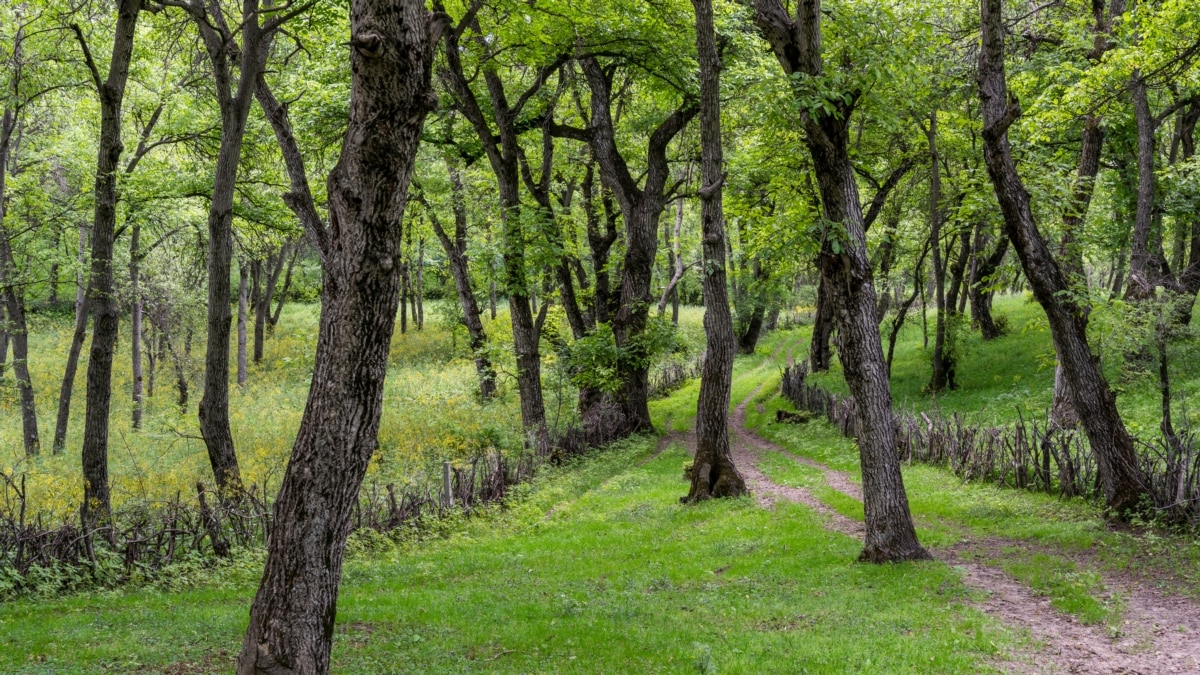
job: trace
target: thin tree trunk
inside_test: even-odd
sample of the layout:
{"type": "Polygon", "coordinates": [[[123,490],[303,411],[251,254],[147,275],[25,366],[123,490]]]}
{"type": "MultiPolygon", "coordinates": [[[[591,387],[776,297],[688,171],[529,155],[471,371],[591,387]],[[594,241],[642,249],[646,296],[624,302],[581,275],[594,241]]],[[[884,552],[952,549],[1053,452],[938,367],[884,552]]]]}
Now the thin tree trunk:
{"type": "Polygon", "coordinates": [[[55,433],[52,447],[55,454],[64,452],[70,414],[70,408],[79,359],[85,341],[90,313],[90,304],[88,299],[86,278],[84,271],[87,258],[88,239],[86,227],[81,224],[79,231],[79,248],[77,256],[75,316],[74,329],[61,384],[58,404],[55,433]]]}
{"type": "Polygon", "coordinates": [[[143,415],[143,369],[142,356],[143,304],[140,287],[140,224],[135,222],[131,229],[129,274],[130,278],[130,289],[132,297],[131,340],[132,388],[131,392],[133,405],[131,422],[134,429],[140,429],[143,415]]]}
{"type": "MultiPolygon", "coordinates": [[[[838,223],[838,251],[829,236],[823,237],[817,263],[832,299],[839,338],[839,351],[846,381],[855,401],[865,512],[865,547],[859,559],[873,563],[931,558],[919,544],[910,514],[896,444],[896,424],[878,324],[875,319],[876,297],[866,245],[865,227],[855,178],[849,155],[849,123],[856,97],[852,94],[833,103],[834,111],[810,112],[802,117],[807,144],[817,174],[823,210],[828,223],[838,223]]],[[[755,22],[769,41],[786,74],[801,73],[820,78],[824,70],[820,47],[820,0],[801,0],[797,6],[797,18],[793,21],[778,0],[755,0],[755,22]]]]}
{"type": "Polygon", "coordinates": [[[344,549],[358,492],[376,446],[388,352],[398,303],[401,221],[424,116],[435,100],[429,87],[433,50],[443,25],[414,0],[352,0],[352,78],[351,111],[342,154],[327,183],[332,226],[328,229],[319,335],[310,395],[276,504],[266,566],[254,601],[236,672],[245,675],[264,672],[328,673],[344,549]],[[379,119],[397,121],[380,129],[379,119]]]}
{"type": "MultiPolygon", "coordinates": [[[[17,385],[22,418],[23,445],[26,456],[34,456],[40,453],[40,439],[37,420],[34,390],[28,366],[28,332],[23,295],[15,278],[16,268],[7,231],[0,220],[0,295],[5,305],[7,332],[13,355],[12,366],[17,385]]],[[[3,188],[0,184],[0,198],[3,198],[3,188]]],[[[0,219],[4,209],[0,206],[0,219]]]]}
{"type": "Polygon", "coordinates": [[[415,317],[418,331],[423,330],[424,315],[423,296],[423,279],[424,257],[423,249],[424,245],[424,237],[418,238],[418,246],[415,288],[415,298],[416,302],[415,317]]]}
{"type": "Polygon", "coordinates": [[[991,293],[987,289],[992,277],[1003,261],[1009,247],[1009,240],[1006,233],[1001,232],[991,253],[980,261],[976,252],[976,260],[970,281],[969,294],[973,320],[979,328],[984,340],[992,340],[1001,336],[1002,332],[991,313],[991,293]]]}
{"type": "Polygon", "coordinates": [[[724,180],[722,162],[719,73],[721,64],[716,44],[711,0],[693,0],[696,17],[697,46],[699,58],[701,97],[700,122],[703,186],[700,191],[702,210],[702,245],[705,273],[703,277],[706,309],[704,323],[707,344],[701,380],[696,419],[697,443],[690,490],[684,501],[693,502],[715,497],[735,497],[747,493],[745,482],[733,462],[729,444],[728,421],[735,339],[726,288],[725,232],[722,205],[722,184],[724,180]]]}
{"type": "Polygon", "coordinates": [[[247,271],[247,265],[241,264],[239,268],[239,281],[237,323],[237,344],[236,361],[237,365],[236,378],[237,385],[240,387],[244,386],[247,380],[247,334],[246,325],[248,296],[247,271]]]}
{"type": "Polygon", "coordinates": [[[940,205],[941,196],[940,187],[940,174],[936,141],[937,135],[937,110],[931,113],[926,133],[930,157],[930,206],[929,210],[931,226],[930,233],[935,301],[937,312],[935,326],[935,337],[932,355],[932,374],[927,390],[933,393],[938,393],[952,387],[950,381],[954,369],[953,356],[947,352],[947,339],[946,335],[948,307],[945,294],[947,261],[942,259],[941,244],[942,215],[940,205]]]}
{"type": "Polygon", "coordinates": [[[453,240],[446,232],[432,207],[426,207],[434,230],[447,255],[468,334],[480,384],[480,398],[485,401],[491,399],[495,394],[496,373],[487,353],[487,339],[471,282],[468,258],[466,252],[468,228],[468,218],[465,193],[459,170],[447,160],[452,192],[452,205],[455,218],[455,230],[453,240]]]}
{"type": "MultiPolygon", "coordinates": [[[[296,261],[299,255],[299,243],[292,250],[287,265],[283,285],[276,293],[272,285],[272,296],[277,298],[274,311],[270,315],[268,323],[269,330],[273,331],[278,324],[283,307],[286,301],[292,280],[293,270],[296,261]]],[[[270,310],[269,302],[265,309],[270,310]]]]}
{"type": "Polygon", "coordinates": [[[1071,297],[1069,284],[1051,254],[1034,221],[1029,195],[1024,188],[1013,160],[1007,137],[1007,129],[1021,114],[1019,104],[1009,98],[1004,67],[1004,26],[1001,12],[1002,0],[983,0],[981,14],[983,44],[981,49],[978,76],[984,125],[983,132],[985,161],[1004,216],[1005,228],[1016,250],[1035,296],[1046,312],[1059,359],[1081,421],[1098,461],[1099,481],[1108,506],[1119,514],[1135,508],[1142,492],[1133,444],[1117,410],[1112,394],[1087,341],[1085,312],[1071,297]]]}
{"type": "Polygon", "coordinates": [[[1159,277],[1154,268],[1154,258],[1151,243],[1154,228],[1155,158],[1155,124],[1149,107],[1147,85],[1140,72],[1135,70],[1130,82],[1137,136],[1137,163],[1138,177],[1134,226],[1131,239],[1130,265],[1126,293],[1127,300],[1137,301],[1149,299],[1154,293],[1159,277]]]}

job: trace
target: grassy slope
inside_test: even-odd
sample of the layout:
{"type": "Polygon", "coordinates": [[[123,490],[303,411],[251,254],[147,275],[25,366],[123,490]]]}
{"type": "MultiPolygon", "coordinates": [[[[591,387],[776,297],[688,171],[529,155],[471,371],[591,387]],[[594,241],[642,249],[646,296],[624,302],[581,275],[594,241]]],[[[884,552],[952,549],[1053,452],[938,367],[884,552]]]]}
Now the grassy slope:
{"type": "MultiPolygon", "coordinates": [[[[1021,639],[972,609],[955,570],[940,564],[871,567],[852,563],[860,543],[823,530],[810,510],[784,503],[766,513],[745,500],[684,508],[676,503],[686,488],[679,474],[687,456],[677,447],[654,456],[652,439],[639,439],[541,477],[510,510],[458,524],[450,537],[412,547],[360,546],[346,569],[334,658],[339,672],[711,672],[718,668],[731,672],[972,672],[986,668],[1021,639]]],[[[259,562],[248,558],[240,567],[216,572],[211,580],[180,590],[142,590],[10,603],[0,607],[0,672],[93,672],[105,666],[119,671],[191,661],[199,672],[227,670],[240,637],[259,562]]],[[[1006,537],[1033,547],[998,548],[993,560],[1086,622],[1117,623],[1121,599],[1108,597],[1096,571],[1073,553],[1087,551],[1106,567],[1166,565],[1196,579],[1197,546],[1170,538],[1139,538],[1108,531],[1089,505],[961,482],[935,467],[911,466],[904,473],[923,542],[942,546],[964,538],[1006,537]]],[[[940,398],[941,408],[1003,417],[1018,404],[1034,412],[1049,402],[1048,340],[1035,308],[1011,298],[998,304],[1015,330],[1001,341],[972,349],[959,368],[963,389],[940,398]]],[[[768,424],[774,409],[787,405],[772,394],[778,368],[766,358],[782,340],[805,346],[802,334],[774,334],[758,355],[739,359],[734,402],[763,382],[764,413],[750,412],[749,423],[790,450],[855,474],[856,449],[827,425],[791,426],[768,424]]],[[[898,349],[894,387],[903,405],[923,408],[930,401],[918,392],[928,374],[916,323],[898,349]]],[[[823,486],[819,473],[773,453],[763,465],[773,479],[807,486],[847,515],[861,515],[861,505],[823,486]]],[[[653,406],[659,423],[680,431],[689,425],[696,389],[694,383],[653,406]]],[[[1123,409],[1139,420],[1154,398],[1146,383],[1133,381],[1122,398],[1123,409]]],[[[1197,386],[1191,364],[1183,363],[1177,380],[1184,391],[1197,386]]],[[[824,378],[835,387],[840,373],[824,378]]]]}
{"type": "MultiPolygon", "coordinates": [[[[746,500],[682,507],[677,500],[687,490],[680,473],[687,454],[677,446],[655,455],[653,438],[633,440],[541,477],[511,509],[488,518],[461,522],[451,537],[410,548],[361,547],[346,569],[334,657],[338,672],[742,672],[975,672],[1015,638],[965,604],[967,597],[953,569],[937,564],[870,567],[853,563],[860,543],[824,530],[809,509],[784,504],[765,512],[746,500]]],[[[255,579],[254,560],[186,590],[144,590],[10,603],[0,608],[0,670],[7,672],[93,672],[101,668],[158,670],[171,663],[190,662],[200,671],[227,669],[239,641],[255,579]]],[[[747,393],[774,370],[761,356],[740,359],[737,390],[747,393]]],[[[695,391],[688,387],[654,406],[657,417],[687,421],[695,391]]]]}

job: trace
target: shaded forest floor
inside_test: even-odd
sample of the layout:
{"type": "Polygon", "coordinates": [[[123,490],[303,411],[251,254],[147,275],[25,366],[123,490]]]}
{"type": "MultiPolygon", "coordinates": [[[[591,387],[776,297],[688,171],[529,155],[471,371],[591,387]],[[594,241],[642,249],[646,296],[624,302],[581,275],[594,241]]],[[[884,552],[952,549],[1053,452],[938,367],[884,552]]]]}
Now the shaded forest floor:
{"type": "MultiPolygon", "coordinates": [[[[965,482],[938,468],[905,466],[905,478],[921,538],[937,557],[937,562],[876,566],[854,563],[862,543],[856,448],[826,423],[775,425],[774,412],[789,407],[777,394],[780,366],[807,346],[801,331],[771,334],[756,355],[739,358],[735,369],[733,431],[737,461],[754,488],[754,498],[681,507],[697,383],[652,404],[662,436],[632,439],[541,475],[500,512],[444,524],[441,538],[401,545],[364,536],[354,539],[342,589],[334,655],[336,672],[879,672],[1194,672],[1198,669],[1197,548],[1190,540],[1155,533],[1111,530],[1089,504],[965,482]]],[[[248,556],[209,572],[207,581],[185,588],[164,587],[12,602],[0,606],[0,672],[228,672],[239,644],[262,559],[248,556]]]]}

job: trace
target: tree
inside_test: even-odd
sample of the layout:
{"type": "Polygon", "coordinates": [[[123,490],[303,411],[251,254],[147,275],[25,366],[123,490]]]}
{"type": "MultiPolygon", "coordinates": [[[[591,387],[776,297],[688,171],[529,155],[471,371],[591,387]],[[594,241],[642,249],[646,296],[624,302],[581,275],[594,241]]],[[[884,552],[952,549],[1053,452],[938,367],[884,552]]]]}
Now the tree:
{"type": "Polygon", "coordinates": [[[1109,507],[1119,514],[1135,508],[1142,493],[1132,440],[1117,410],[1114,396],[1089,345],[1086,332],[1086,314],[1071,291],[1067,278],[1051,254],[1036,224],[1030,198],[1017,171],[1008,140],[1008,130],[1021,114],[1020,102],[1009,96],[1005,71],[1004,27],[1000,0],[983,0],[981,7],[982,45],[979,56],[978,82],[983,120],[983,140],[985,163],[1004,217],[1005,230],[1015,249],[1036,298],[1046,312],[1058,357],[1077,412],[1097,458],[1101,487],[1109,507]]]}
{"type": "Polygon", "coordinates": [[[729,446],[728,419],[733,361],[736,343],[726,288],[724,218],[722,208],[722,184],[724,180],[722,161],[719,75],[721,64],[715,33],[711,0],[693,0],[696,17],[697,48],[700,72],[700,125],[702,158],[701,177],[703,280],[706,310],[704,320],[707,349],[702,371],[696,422],[697,438],[696,453],[691,472],[691,487],[685,501],[694,502],[713,497],[735,497],[747,493],[745,482],[733,462],[729,446]]]}
{"type": "Polygon", "coordinates": [[[330,224],[304,223],[321,228],[311,237],[322,243],[324,278],[319,335],[309,398],[274,509],[275,517],[265,570],[255,597],[237,668],[238,673],[283,672],[328,673],[342,562],[357,494],[376,446],[388,352],[399,298],[402,218],[424,118],[436,102],[430,84],[434,49],[448,20],[444,14],[430,14],[418,0],[353,0],[351,7],[352,85],[349,122],[338,163],[328,178],[330,224]]]}
{"type": "Polygon", "coordinates": [[[876,295],[865,241],[865,226],[849,152],[849,121],[863,90],[853,86],[840,90],[822,91],[824,68],[821,43],[821,0],[800,0],[794,20],[777,0],[756,0],[754,20],[773,50],[787,77],[792,78],[796,96],[802,107],[800,117],[818,181],[824,214],[818,265],[828,293],[839,336],[839,346],[845,377],[856,404],[867,536],[861,560],[875,562],[926,559],[930,557],[917,540],[903,484],[895,441],[896,430],[888,379],[876,316],[876,295]]]}

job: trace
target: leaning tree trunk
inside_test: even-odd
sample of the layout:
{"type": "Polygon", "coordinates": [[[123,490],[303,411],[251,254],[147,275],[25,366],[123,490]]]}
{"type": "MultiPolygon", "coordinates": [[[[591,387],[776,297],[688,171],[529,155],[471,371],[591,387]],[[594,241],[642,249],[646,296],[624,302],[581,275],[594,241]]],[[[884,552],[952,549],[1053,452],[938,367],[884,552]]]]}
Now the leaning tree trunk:
{"type": "Polygon", "coordinates": [[[1108,506],[1119,514],[1135,507],[1143,491],[1132,440],[1121,419],[1112,393],[1088,344],[1085,312],[1072,298],[1068,281],[1051,254],[1035,222],[1029,196],[1022,183],[1013,160],[1007,136],[1008,127],[1021,115],[1020,105],[1009,97],[1004,66],[1004,26],[1001,13],[1002,0],[982,0],[982,41],[978,79],[981,99],[985,161],[1004,217],[1004,223],[1035,296],[1046,312],[1058,357],[1079,416],[1097,459],[1100,484],[1108,506]]]}
{"type": "Polygon", "coordinates": [[[275,517],[266,566],[253,606],[237,669],[242,674],[273,672],[328,673],[344,549],[358,492],[376,446],[388,352],[398,303],[402,216],[424,117],[436,100],[429,86],[433,47],[444,24],[415,0],[353,0],[351,9],[352,87],[350,117],[340,160],[327,181],[331,222],[327,235],[321,317],[312,388],[275,507],[275,517]]]}
{"type": "Polygon", "coordinates": [[[95,199],[89,295],[93,324],[93,332],[87,372],[86,406],[82,458],[84,485],[83,516],[86,521],[106,518],[110,510],[108,475],[107,469],[112,367],[118,332],[118,311],[114,295],[113,266],[117,196],[117,169],[122,150],[121,133],[122,103],[130,66],[137,19],[141,8],[141,0],[120,0],[114,42],[107,80],[101,84],[98,73],[94,74],[101,104],[101,130],[95,182],[95,199]]]}
{"type": "Polygon", "coordinates": [[[495,394],[496,372],[487,354],[487,337],[483,326],[479,307],[475,297],[470,277],[469,262],[466,251],[468,228],[468,217],[464,189],[459,170],[447,161],[452,190],[452,207],[455,218],[455,230],[453,240],[442,226],[440,220],[430,206],[428,211],[433,228],[446,253],[454,280],[479,379],[481,400],[490,400],[495,394]]]}
{"type": "MultiPolygon", "coordinates": [[[[865,226],[849,152],[849,124],[856,96],[851,92],[834,98],[833,110],[810,110],[802,117],[808,147],[816,170],[825,219],[839,226],[826,232],[817,261],[832,300],[833,312],[839,335],[839,354],[848,387],[854,397],[857,415],[857,434],[862,472],[866,534],[861,560],[875,562],[927,559],[931,556],[918,544],[902,479],[891,396],[878,325],[875,319],[876,297],[865,240],[865,226]],[[836,250],[832,238],[838,238],[836,250]]],[[[824,68],[820,47],[820,0],[800,0],[796,20],[792,20],[778,0],[755,0],[755,22],[765,34],[786,74],[804,73],[811,77],[822,77],[824,68]]]]}
{"type": "Polygon", "coordinates": [[[74,328],[62,379],[58,404],[55,433],[52,447],[55,454],[64,452],[70,416],[70,408],[79,359],[86,336],[88,321],[90,317],[86,278],[83,271],[87,253],[87,230],[82,225],[79,230],[79,248],[77,258],[75,317],[74,328]]]}
{"type": "Polygon", "coordinates": [[[745,482],[733,462],[729,446],[728,410],[730,401],[735,338],[726,287],[725,237],[722,204],[722,187],[723,183],[719,86],[720,58],[716,44],[711,0],[694,0],[701,89],[700,122],[702,165],[702,248],[705,272],[702,276],[706,306],[704,324],[707,341],[706,356],[703,364],[696,420],[697,441],[690,491],[684,501],[693,502],[715,497],[734,497],[747,493],[745,482]]]}

